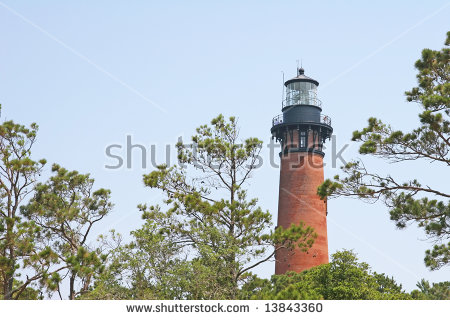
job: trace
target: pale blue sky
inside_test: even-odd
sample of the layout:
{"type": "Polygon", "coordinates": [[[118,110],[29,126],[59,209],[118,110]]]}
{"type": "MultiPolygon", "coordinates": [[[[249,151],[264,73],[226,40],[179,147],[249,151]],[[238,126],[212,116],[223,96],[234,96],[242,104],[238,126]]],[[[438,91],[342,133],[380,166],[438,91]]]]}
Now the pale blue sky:
{"type": "MultiPolygon", "coordinates": [[[[408,130],[417,125],[418,105],[406,103],[403,93],[416,84],[414,64],[423,48],[441,49],[449,26],[450,1],[228,1],[222,4],[204,1],[22,1],[0,0],[0,98],[2,117],[26,124],[37,121],[40,129],[34,155],[82,172],[90,172],[100,187],[110,188],[116,207],[96,233],[114,228],[126,235],[142,223],[135,205],[146,202],[155,203],[160,201],[159,193],[143,187],[141,176],[151,169],[141,169],[137,160],[131,169],[107,170],[104,165],[114,163],[104,155],[106,146],[113,143],[125,144],[127,134],[131,134],[135,143],[156,144],[158,162],[164,162],[164,145],[176,143],[177,136],[190,137],[196,127],[207,122],[219,113],[238,116],[243,137],[256,136],[269,143],[271,118],[280,112],[282,69],[288,78],[295,75],[296,60],[301,59],[307,75],[320,81],[318,92],[323,104],[323,112],[331,117],[339,147],[349,142],[352,131],[362,128],[370,116],[380,117],[397,128],[408,130]]],[[[449,269],[429,273],[423,263],[424,250],[429,246],[422,232],[414,226],[399,232],[388,218],[387,209],[381,205],[369,205],[348,198],[329,201],[329,253],[344,248],[353,249],[377,271],[392,275],[410,291],[421,278],[437,281],[449,280],[449,269]]],[[[369,168],[394,175],[400,179],[418,178],[426,184],[443,189],[448,188],[448,168],[426,162],[389,165],[379,161],[368,161],[369,168]]],[[[265,149],[265,165],[256,171],[249,187],[252,196],[259,197],[262,208],[269,209],[276,219],[279,171],[269,166],[265,149]]],[[[268,276],[274,272],[274,263],[267,263],[258,270],[261,276],[268,276]]],[[[357,156],[357,145],[351,145],[343,154],[347,160],[357,156]]],[[[325,177],[331,177],[340,170],[325,167],[325,177]]],[[[328,150],[326,161],[330,161],[328,150]]]]}

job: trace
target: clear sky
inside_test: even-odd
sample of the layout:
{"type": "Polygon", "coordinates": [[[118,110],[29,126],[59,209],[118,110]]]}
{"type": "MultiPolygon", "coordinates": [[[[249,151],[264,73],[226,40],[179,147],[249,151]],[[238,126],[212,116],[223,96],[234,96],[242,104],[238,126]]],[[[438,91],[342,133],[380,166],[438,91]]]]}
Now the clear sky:
{"type": "MultiPolygon", "coordinates": [[[[296,74],[296,60],[301,60],[306,74],[320,82],[319,97],[323,103],[323,113],[331,117],[338,148],[350,144],[342,155],[347,161],[357,156],[358,146],[350,142],[351,132],[364,127],[369,116],[379,117],[399,129],[408,130],[418,125],[419,106],[405,101],[404,92],[416,84],[414,64],[423,48],[441,49],[449,29],[450,1],[229,1],[221,3],[209,1],[41,1],[0,0],[0,102],[2,106],[2,120],[11,119],[24,124],[38,122],[40,129],[33,156],[83,172],[89,172],[96,180],[96,186],[111,188],[115,209],[102,225],[94,231],[98,234],[114,228],[125,235],[143,223],[135,206],[140,203],[159,203],[161,194],[143,187],[142,175],[152,169],[149,155],[147,168],[141,168],[138,150],[133,153],[132,167],[112,170],[104,167],[117,163],[105,155],[105,148],[112,144],[126,145],[127,135],[131,135],[133,143],[156,146],[156,161],[165,162],[165,145],[174,145],[179,136],[189,139],[196,127],[207,122],[220,113],[239,117],[242,137],[256,136],[269,143],[272,117],[281,113],[282,70],[288,79],[296,74]]],[[[352,249],[376,271],[394,276],[409,292],[422,277],[436,282],[450,279],[449,268],[430,273],[423,264],[424,251],[431,245],[415,225],[399,231],[389,219],[387,209],[381,205],[371,205],[350,199],[329,200],[328,228],[330,253],[343,248],[352,249]]],[[[425,161],[393,165],[380,161],[366,160],[370,169],[391,174],[402,180],[413,178],[436,188],[448,189],[448,168],[425,161]]],[[[248,186],[251,195],[259,198],[262,207],[271,211],[276,220],[278,196],[279,169],[269,166],[268,148],[264,148],[264,166],[256,171],[248,186]]],[[[340,171],[331,167],[331,143],[327,143],[325,177],[331,177],[340,171]]],[[[265,278],[274,272],[274,263],[270,262],[257,270],[265,278]]],[[[114,151],[125,159],[126,151],[114,151]]]]}

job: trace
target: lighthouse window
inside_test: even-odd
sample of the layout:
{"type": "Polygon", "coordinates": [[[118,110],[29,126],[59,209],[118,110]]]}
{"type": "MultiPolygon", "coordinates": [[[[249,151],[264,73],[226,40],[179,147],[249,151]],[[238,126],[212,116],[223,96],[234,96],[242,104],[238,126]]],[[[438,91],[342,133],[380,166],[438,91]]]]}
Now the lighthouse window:
{"type": "Polygon", "coordinates": [[[305,148],[306,146],[306,132],[302,131],[301,133],[300,131],[300,148],[305,148]]]}
{"type": "Polygon", "coordinates": [[[320,141],[318,145],[318,150],[321,151],[322,151],[323,147],[323,145],[320,141]]]}

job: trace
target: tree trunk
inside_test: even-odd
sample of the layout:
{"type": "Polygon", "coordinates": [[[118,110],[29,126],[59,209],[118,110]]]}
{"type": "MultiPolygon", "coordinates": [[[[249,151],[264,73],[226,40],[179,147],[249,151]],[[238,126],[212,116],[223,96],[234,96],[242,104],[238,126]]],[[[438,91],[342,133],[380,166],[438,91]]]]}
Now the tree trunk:
{"type": "Polygon", "coordinates": [[[69,298],[70,300],[74,300],[75,298],[75,292],[74,288],[75,280],[75,276],[72,272],[72,274],[70,278],[70,287],[69,298]]]}
{"type": "Polygon", "coordinates": [[[8,249],[9,249],[8,258],[8,264],[7,269],[5,273],[4,294],[4,299],[7,300],[12,300],[13,297],[12,297],[11,293],[13,289],[14,277],[15,260],[14,259],[14,249],[12,245],[11,246],[13,236],[12,235],[13,225],[9,220],[7,223],[7,228],[6,241],[9,246],[8,249]]]}

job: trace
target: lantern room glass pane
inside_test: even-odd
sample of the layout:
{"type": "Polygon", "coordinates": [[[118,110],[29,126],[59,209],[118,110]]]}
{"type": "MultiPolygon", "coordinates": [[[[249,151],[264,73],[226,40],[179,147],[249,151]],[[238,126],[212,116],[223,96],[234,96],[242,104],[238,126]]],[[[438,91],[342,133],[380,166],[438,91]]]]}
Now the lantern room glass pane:
{"type": "Polygon", "coordinates": [[[286,106],[303,104],[306,105],[318,105],[317,94],[317,87],[315,84],[308,82],[293,82],[288,84],[286,88],[286,106]]]}

